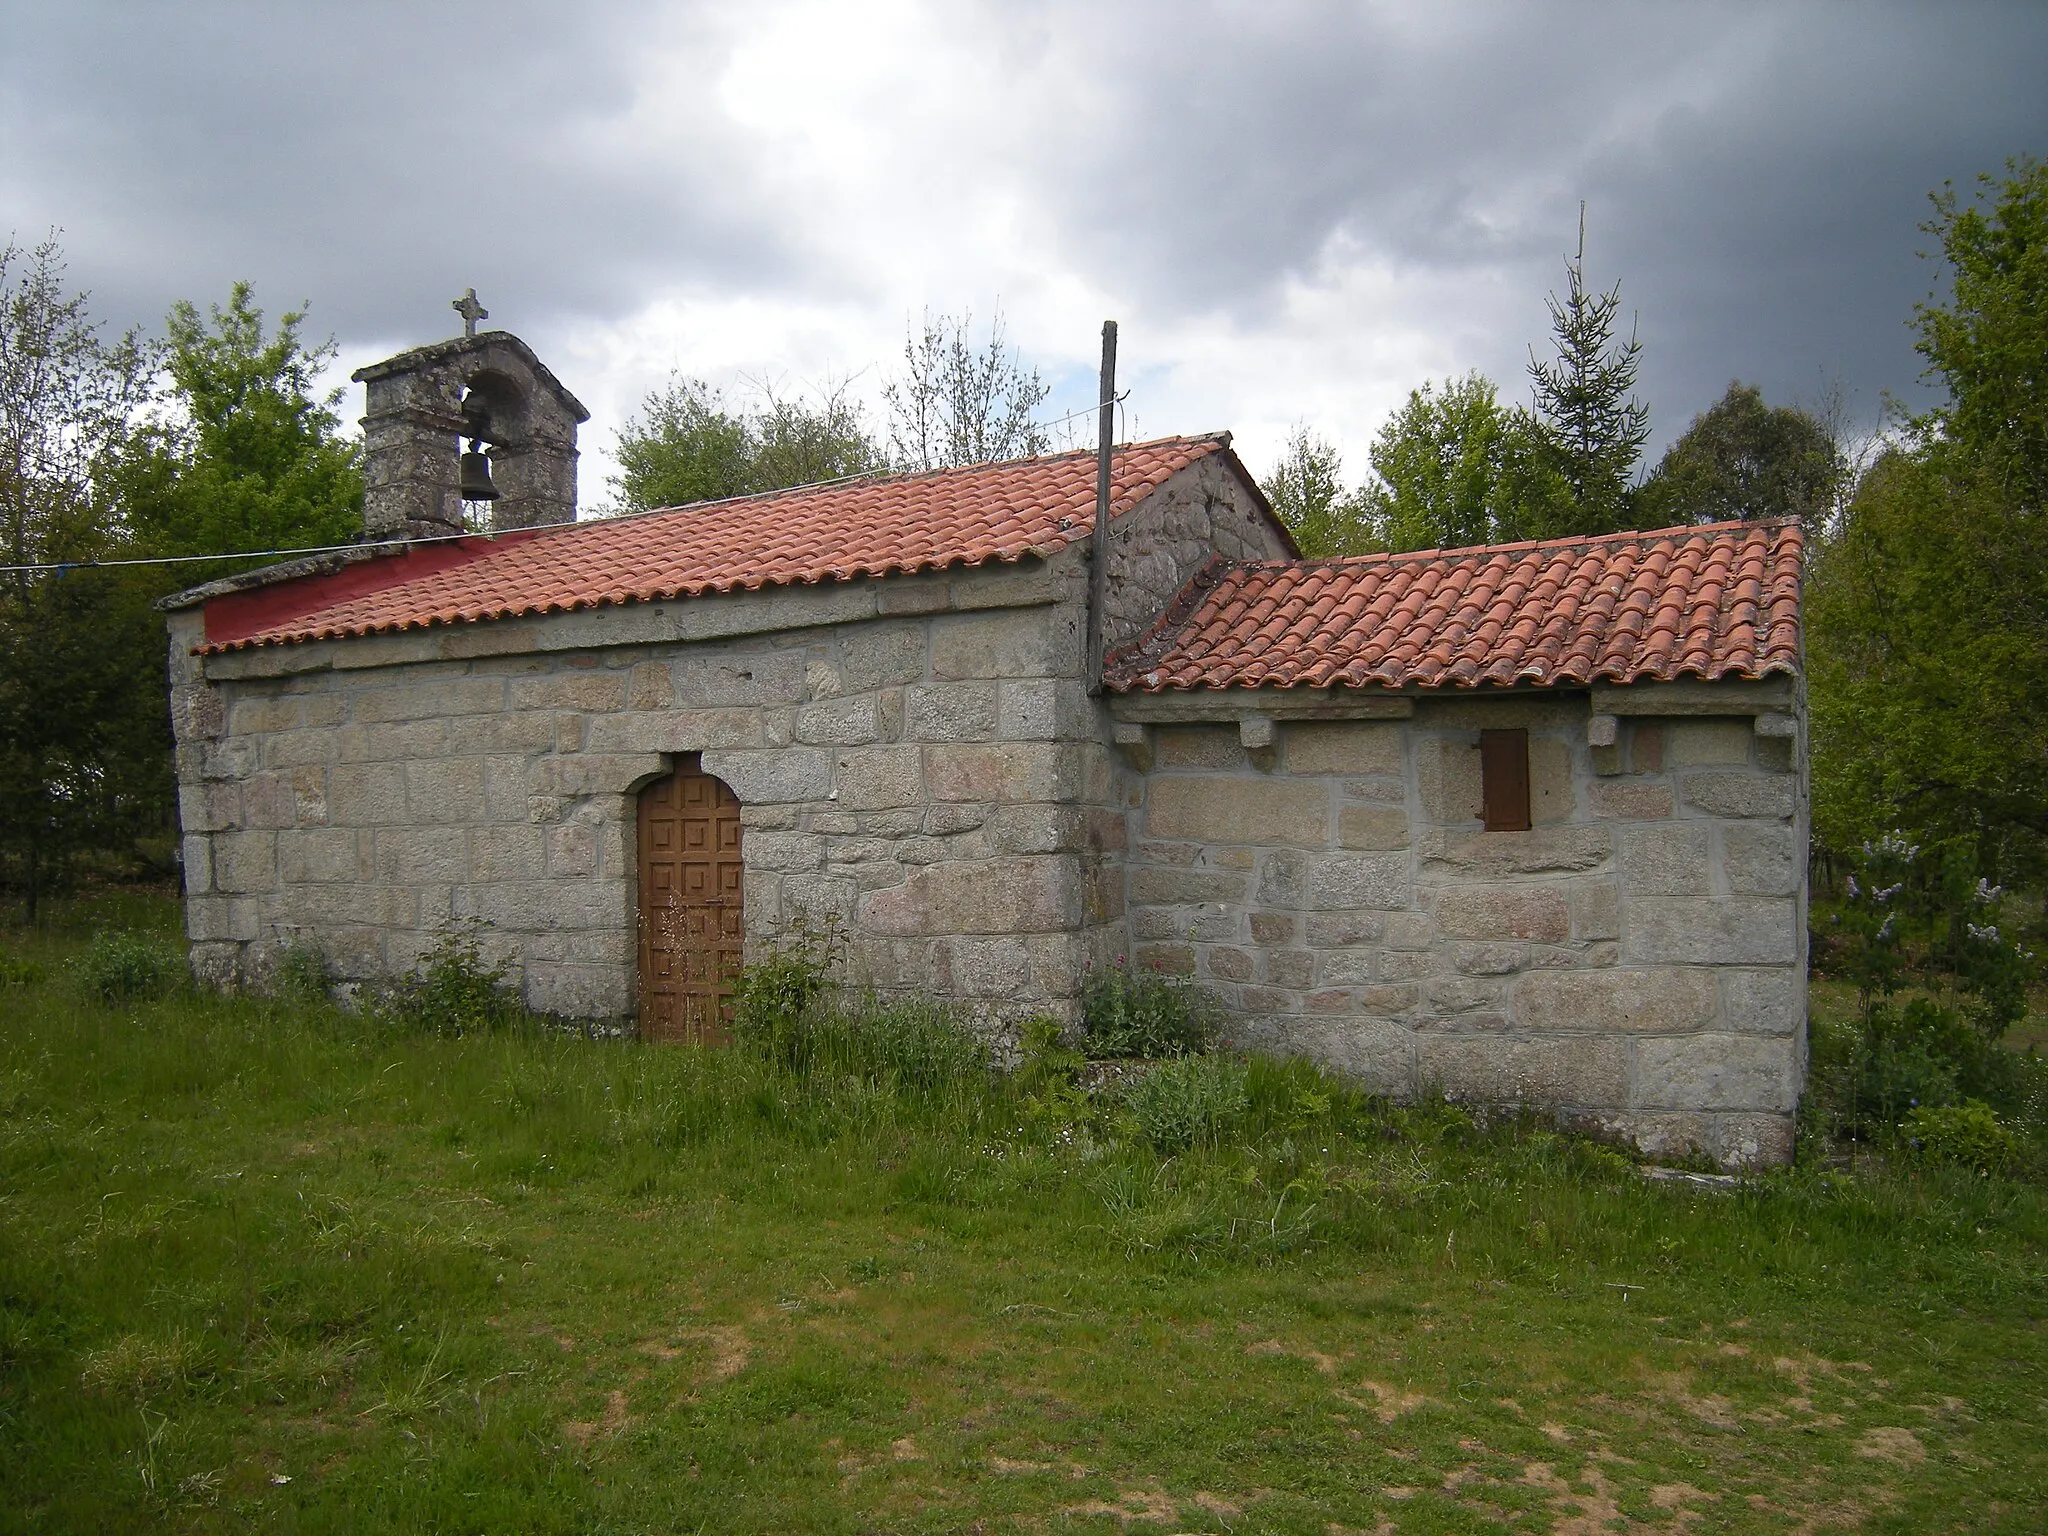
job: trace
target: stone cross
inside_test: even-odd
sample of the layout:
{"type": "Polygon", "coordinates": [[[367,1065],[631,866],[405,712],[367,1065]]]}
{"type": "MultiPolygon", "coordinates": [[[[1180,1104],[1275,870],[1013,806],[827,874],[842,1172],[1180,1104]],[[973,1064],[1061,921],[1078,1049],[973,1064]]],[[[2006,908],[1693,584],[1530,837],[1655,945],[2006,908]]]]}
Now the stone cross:
{"type": "Polygon", "coordinates": [[[472,286],[459,298],[450,304],[463,318],[465,339],[475,338],[477,321],[487,318],[489,313],[478,301],[475,290],[472,286]]]}

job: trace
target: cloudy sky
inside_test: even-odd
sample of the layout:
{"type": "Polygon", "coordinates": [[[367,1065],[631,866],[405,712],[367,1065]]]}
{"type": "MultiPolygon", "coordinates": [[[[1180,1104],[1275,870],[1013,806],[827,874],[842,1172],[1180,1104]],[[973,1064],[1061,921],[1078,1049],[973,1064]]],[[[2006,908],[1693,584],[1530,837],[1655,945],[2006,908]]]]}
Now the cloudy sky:
{"type": "Polygon", "coordinates": [[[272,311],[306,300],[350,367],[457,330],[448,300],[473,283],[499,325],[523,335],[589,406],[583,496],[601,502],[611,432],[674,369],[744,392],[748,378],[799,386],[842,375],[873,399],[916,312],[1003,309],[1011,338],[1057,388],[1048,415],[1088,401],[1101,319],[1117,317],[1134,435],[1230,428],[1260,471],[1298,420],[1342,444],[1355,474],[1382,419],[1421,380],[1477,367],[1517,400],[1585,200],[1589,277],[1620,282],[1644,343],[1642,389],[1663,444],[1739,376],[1778,401],[1812,402],[1833,387],[1868,421],[1885,390],[1914,398],[1918,368],[1906,322],[1939,271],[1917,257],[1928,191],[2048,146],[2048,5],[1938,4],[1223,3],[582,0],[566,3],[0,0],[0,237],[60,231],[72,275],[109,322],[157,322],[173,299],[218,300],[243,276],[272,311]]]}

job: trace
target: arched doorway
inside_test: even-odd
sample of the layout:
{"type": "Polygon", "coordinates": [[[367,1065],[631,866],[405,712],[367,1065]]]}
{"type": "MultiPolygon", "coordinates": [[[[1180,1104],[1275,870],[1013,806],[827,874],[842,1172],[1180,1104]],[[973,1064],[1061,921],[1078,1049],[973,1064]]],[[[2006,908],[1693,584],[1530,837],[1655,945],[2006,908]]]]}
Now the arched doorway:
{"type": "Polygon", "coordinates": [[[722,781],[701,771],[696,753],[680,758],[673,772],[647,785],[638,796],[639,969],[639,1030],[647,1040],[717,1042],[725,1038],[733,982],[743,963],[744,933],[741,831],[738,800],[722,781]]]}

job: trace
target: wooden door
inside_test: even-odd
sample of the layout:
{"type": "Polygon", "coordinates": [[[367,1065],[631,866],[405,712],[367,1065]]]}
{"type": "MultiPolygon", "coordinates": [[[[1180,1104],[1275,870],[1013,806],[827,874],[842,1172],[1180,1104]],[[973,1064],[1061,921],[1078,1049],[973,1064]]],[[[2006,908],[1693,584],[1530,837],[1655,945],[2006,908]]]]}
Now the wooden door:
{"type": "Polygon", "coordinates": [[[674,772],[642,789],[638,802],[639,934],[639,1026],[643,1039],[713,1043],[724,1039],[730,1013],[732,982],[743,964],[744,928],[739,803],[725,783],[701,771],[694,753],[680,760],[674,772]]]}

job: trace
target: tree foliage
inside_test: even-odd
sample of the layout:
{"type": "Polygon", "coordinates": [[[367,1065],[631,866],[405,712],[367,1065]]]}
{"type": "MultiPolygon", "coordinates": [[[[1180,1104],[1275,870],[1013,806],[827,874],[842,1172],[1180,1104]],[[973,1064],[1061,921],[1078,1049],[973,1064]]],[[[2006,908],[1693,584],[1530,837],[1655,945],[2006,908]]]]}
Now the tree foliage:
{"type": "Polygon", "coordinates": [[[1476,372],[1446,381],[1440,391],[1430,382],[1411,392],[1403,408],[1390,419],[1372,443],[1370,460],[1376,479],[1365,491],[1382,536],[1390,547],[1399,550],[1480,544],[1498,536],[1502,521],[1499,503],[1503,418],[1492,382],[1476,372]]]}
{"type": "Polygon", "coordinates": [[[1626,343],[1615,339],[1615,323],[1620,307],[1620,283],[1603,292],[1587,288],[1582,256],[1566,263],[1567,287],[1565,297],[1549,296],[1556,357],[1546,362],[1531,357],[1529,370],[1536,413],[1544,428],[1549,464],[1568,490],[1568,498],[1538,508],[1543,524],[1527,530],[1534,537],[1607,532],[1630,526],[1630,480],[1649,433],[1648,408],[1633,398],[1641,344],[1632,331],[1626,343]]]}
{"type": "Polygon", "coordinates": [[[779,393],[772,386],[763,388],[764,407],[754,419],[756,450],[756,483],[763,489],[776,489],[884,470],[888,464],[866,427],[864,415],[842,381],[825,387],[815,400],[779,393]]]}
{"type": "Polygon", "coordinates": [[[359,445],[341,434],[340,389],[318,394],[318,375],[336,353],[333,341],[309,346],[301,335],[305,311],[287,311],[269,334],[248,282],[236,282],[225,308],[212,305],[204,318],[190,301],[178,301],[166,320],[167,408],[141,427],[130,442],[121,477],[127,515],[134,532],[156,553],[181,555],[273,550],[348,542],[362,531],[363,482],[359,445]]]}
{"type": "Polygon", "coordinates": [[[2014,507],[2035,515],[2048,506],[2048,166],[2028,156],[2009,162],[2004,180],[1980,176],[1977,199],[1964,203],[1949,185],[1932,197],[1936,216],[1921,227],[1939,240],[1952,272],[1950,302],[1931,300],[1916,307],[1919,352],[1929,361],[1929,375],[1945,383],[1948,399],[1919,424],[1923,434],[1948,447],[1954,470],[1984,484],[2014,507]]]}
{"type": "Polygon", "coordinates": [[[763,388],[763,406],[753,411],[728,407],[721,393],[702,380],[677,376],[644,399],[640,412],[619,432],[615,454],[620,471],[610,480],[621,511],[641,511],[764,492],[879,470],[885,462],[844,384],[828,385],[816,400],[763,388]]]}
{"type": "MultiPolygon", "coordinates": [[[[102,570],[16,570],[8,575],[0,608],[0,868],[21,891],[31,918],[45,886],[77,849],[118,843],[163,818],[169,786],[161,625],[149,603],[156,589],[130,572],[102,570]]],[[[129,550],[115,489],[133,412],[148,398],[153,358],[134,332],[110,341],[90,318],[87,294],[65,291],[62,256],[53,239],[27,251],[10,242],[0,250],[0,516],[4,516],[11,566],[117,558],[129,550]]]]}
{"type": "Polygon", "coordinates": [[[1051,448],[1049,433],[1034,423],[1034,414],[1051,390],[1006,344],[1000,310],[993,315],[985,342],[973,341],[971,312],[955,317],[925,312],[921,324],[906,335],[902,373],[883,388],[889,420],[890,456],[897,469],[926,471],[1037,455],[1051,448]]]}
{"type": "Polygon", "coordinates": [[[1701,414],[1669,449],[1637,492],[1637,522],[1645,527],[1794,516],[1818,530],[1832,510],[1845,475],[1845,460],[1828,426],[1804,409],[1767,406],[1759,388],[1736,381],[1713,407],[1701,414]]]}
{"type": "MultiPolygon", "coordinates": [[[[4,516],[10,565],[85,560],[106,555],[122,535],[112,494],[112,473],[127,442],[132,414],[149,398],[154,357],[135,331],[109,342],[91,319],[88,294],[64,292],[63,257],[53,237],[30,250],[9,241],[0,251],[0,518],[4,516]]],[[[35,582],[23,574],[11,579],[17,609],[29,600],[35,582]]]]}
{"type": "Polygon", "coordinates": [[[1566,493],[1549,461],[1548,444],[1540,423],[1523,407],[1500,407],[1494,382],[1476,372],[1421,386],[1380,432],[1369,451],[1374,477],[1361,492],[1379,538],[1390,550],[1453,548],[1522,538],[1529,528],[1552,521],[1551,508],[1566,493]]]}
{"type": "Polygon", "coordinates": [[[2043,469],[2038,390],[2048,374],[2048,261],[2048,168],[2021,160],[1968,207],[1944,190],[1930,225],[1954,280],[1949,298],[1919,308],[1920,346],[1947,398],[1932,412],[1903,424],[1898,440],[1859,483],[1838,533],[1816,548],[1808,589],[1816,831],[1824,844],[1842,850],[1894,825],[1927,842],[1968,839],[1986,876],[2025,879],[2048,869],[2048,531],[2039,497],[2043,469]]]}
{"type": "Polygon", "coordinates": [[[1290,433],[1280,461],[1260,484],[1270,504],[1305,556],[1320,560],[1375,552],[1384,548],[1374,530],[1369,510],[1361,498],[1344,490],[1341,455],[1330,442],[1299,424],[1290,433]]]}

